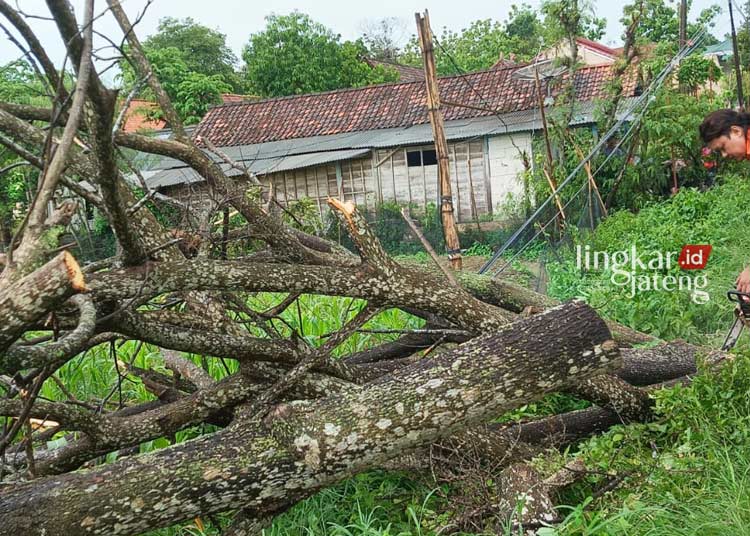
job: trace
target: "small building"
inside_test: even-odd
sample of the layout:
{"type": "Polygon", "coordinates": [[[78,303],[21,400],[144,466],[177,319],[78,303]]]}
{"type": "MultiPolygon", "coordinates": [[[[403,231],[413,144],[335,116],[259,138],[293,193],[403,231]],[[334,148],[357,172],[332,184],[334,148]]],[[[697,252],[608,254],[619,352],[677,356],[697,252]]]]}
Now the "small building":
{"type": "MultiPolygon", "coordinates": [[[[211,108],[196,128],[194,137],[211,141],[220,151],[252,172],[265,186],[273,183],[276,200],[283,205],[306,197],[314,200],[322,214],[328,210],[325,198],[332,197],[354,201],[361,209],[372,210],[377,204],[390,201],[422,208],[431,203],[439,204],[437,159],[427,111],[424,81],[394,83],[248,102],[229,103],[211,108]]],[[[453,203],[459,223],[490,217],[509,197],[525,194],[520,175],[533,160],[532,138],[541,132],[542,125],[538,105],[540,96],[528,64],[438,79],[449,149],[453,203]]],[[[201,176],[181,162],[163,157],[143,172],[150,187],[182,201],[204,195],[207,189],[201,176]]],[[[574,81],[576,100],[571,125],[593,124],[595,101],[606,95],[606,86],[612,75],[611,65],[579,68],[574,81]]],[[[567,72],[542,80],[542,93],[550,104],[566,82],[567,72]]],[[[241,177],[242,173],[215,157],[229,176],[241,177]]],[[[626,96],[632,96],[634,83],[626,83],[626,96]]]]}
{"type": "MultiPolygon", "coordinates": [[[[581,37],[577,37],[576,40],[578,56],[578,61],[587,66],[611,65],[618,59],[619,55],[618,50],[606,46],[600,43],[581,37]]],[[[570,44],[566,38],[557,45],[541,52],[534,60],[539,61],[550,60],[563,57],[568,57],[572,54],[570,44]]]]}

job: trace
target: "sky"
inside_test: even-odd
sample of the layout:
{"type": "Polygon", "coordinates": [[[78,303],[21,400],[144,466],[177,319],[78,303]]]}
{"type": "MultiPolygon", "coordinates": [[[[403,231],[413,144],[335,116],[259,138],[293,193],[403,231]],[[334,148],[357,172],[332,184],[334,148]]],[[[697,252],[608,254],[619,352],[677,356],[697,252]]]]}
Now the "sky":
{"type": "MultiPolygon", "coordinates": [[[[414,13],[428,8],[433,29],[437,33],[445,26],[458,32],[474,20],[488,18],[504,20],[513,4],[524,0],[450,0],[380,0],[373,2],[361,2],[350,0],[326,0],[308,1],[272,0],[262,3],[243,0],[152,0],[145,15],[136,29],[141,39],[156,31],[159,19],[168,16],[180,18],[190,17],[227,35],[227,42],[238,57],[250,34],[263,30],[265,23],[264,18],[271,14],[286,14],[296,9],[309,15],[315,20],[324,24],[347,40],[360,36],[363,24],[384,17],[396,17],[402,20],[407,32],[406,39],[415,30],[414,13]]],[[[592,0],[596,16],[607,18],[608,24],[606,34],[601,41],[606,45],[619,46],[622,34],[620,2],[592,0]]],[[[64,58],[64,48],[52,21],[34,18],[28,21],[57,64],[64,58]]],[[[11,5],[16,4],[27,14],[49,16],[44,0],[8,0],[11,5]]],[[[95,27],[101,33],[119,41],[121,34],[113,18],[108,14],[97,20],[95,27]]],[[[18,58],[21,52],[0,32],[0,62],[4,63],[18,58]]],[[[121,0],[132,21],[148,5],[148,0],[121,0]]],[[[726,2],[721,2],[723,11],[713,32],[719,38],[729,31],[729,18],[726,2]]],[[[701,10],[717,2],[710,0],[693,0],[688,19],[694,19],[701,10]]],[[[106,0],[97,0],[95,5],[97,14],[106,8],[106,0]]],[[[83,8],[83,0],[73,0],[73,4],[80,14],[83,8]]],[[[744,24],[744,19],[739,18],[735,9],[735,24],[744,24]]],[[[539,0],[525,0],[533,7],[538,7],[539,0]]],[[[105,41],[98,37],[100,45],[105,41]]]]}

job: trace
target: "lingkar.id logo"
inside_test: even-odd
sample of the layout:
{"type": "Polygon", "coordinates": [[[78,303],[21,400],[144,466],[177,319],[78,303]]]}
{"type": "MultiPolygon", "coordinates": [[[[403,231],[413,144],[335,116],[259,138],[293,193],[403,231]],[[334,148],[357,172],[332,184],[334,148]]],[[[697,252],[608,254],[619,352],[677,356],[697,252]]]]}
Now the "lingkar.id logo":
{"type": "Polygon", "coordinates": [[[706,304],[711,297],[705,289],[709,283],[705,274],[693,272],[676,275],[669,273],[674,265],[686,272],[705,269],[712,250],[712,245],[684,245],[680,252],[674,251],[663,252],[651,251],[644,255],[639,252],[634,244],[630,249],[612,252],[600,251],[592,251],[590,246],[576,246],[577,269],[588,271],[611,271],[610,281],[613,285],[629,288],[629,297],[633,297],[640,292],[663,291],[689,291],[692,301],[697,304],[706,304]]]}

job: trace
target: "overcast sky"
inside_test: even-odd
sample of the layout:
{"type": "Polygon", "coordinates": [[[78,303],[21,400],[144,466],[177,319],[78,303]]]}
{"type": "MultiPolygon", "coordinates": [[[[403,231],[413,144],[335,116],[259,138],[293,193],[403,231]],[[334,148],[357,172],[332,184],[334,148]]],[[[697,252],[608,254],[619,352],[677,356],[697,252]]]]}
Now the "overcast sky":
{"type": "MultiPolygon", "coordinates": [[[[360,35],[363,22],[384,17],[397,17],[403,20],[409,34],[414,30],[414,12],[429,9],[432,26],[436,34],[443,26],[458,31],[474,20],[488,18],[503,20],[507,15],[511,5],[523,0],[470,0],[380,0],[373,2],[361,2],[350,0],[319,0],[306,2],[285,0],[273,0],[259,7],[260,2],[250,2],[245,0],[153,0],[137,30],[141,39],[155,31],[160,18],[168,16],[181,18],[190,17],[227,35],[228,44],[238,56],[251,33],[263,30],[264,17],[272,13],[285,14],[298,9],[342,35],[343,39],[353,39],[360,35]]],[[[622,32],[620,22],[621,2],[594,0],[596,14],[608,20],[607,33],[602,41],[609,45],[619,45],[622,32]]],[[[44,44],[52,51],[53,60],[59,62],[64,55],[64,49],[52,21],[31,19],[30,23],[44,44]]],[[[27,13],[35,15],[49,15],[44,0],[8,0],[12,5],[14,1],[27,13]]],[[[4,63],[18,57],[20,51],[0,33],[0,62],[4,63]]],[[[108,15],[97,21],[96,29],[106,35],[120,40],[120,33],[113,19],[108,15]]],[[[147,5],[147,0],[121,0],[132,20],[147,5]]],[[[721,2],[723,12],[713,33],[720,37],[729,31],[729,17],[725,2],[721,2]]],[[[689,16],[692,21],[702,9],[718,2],[708,0],[693,0],[689,16]]],[[[106,0],[97,0],[97,13],[105,8],[106,0]]],[[[73,5],[82,11],[83,0],[74,0],[73,5]]],[[[738,19],[735,11],[735,24],[744,24],[744,19],[738,19]]],[[[538,0],[527,1],[535,8],[539,4],[538,0]]]]}

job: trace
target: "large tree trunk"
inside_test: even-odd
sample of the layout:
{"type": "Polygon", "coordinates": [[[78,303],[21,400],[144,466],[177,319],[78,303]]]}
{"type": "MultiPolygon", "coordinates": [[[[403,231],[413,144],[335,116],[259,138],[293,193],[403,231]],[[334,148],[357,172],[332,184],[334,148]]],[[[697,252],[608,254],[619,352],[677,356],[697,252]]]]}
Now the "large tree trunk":
{"type": "Polygon", "coordinates": [[[600,371],[615,369],[619,363],[617,350],[605,325],[587,305],[573,302],[460,345],[455,350],[406,368],[350,394],[334,396],[319,401],[278,405],[261,422],[241,415],[228,429],[208,437],[93,470],[21,485],[0,497],[1,534],[135,534],[149,528],[167,525],[194,516],[240,507],[251,508],[260,514],[278,509],[278,504],[295,501],[325,486],[363,470],[378,466],[399,453],[426,445],[465,426],[482,421],[600,371]],[[27,505],[33,504],[36,516],[28,516],[27,505]]]}

